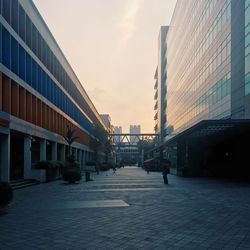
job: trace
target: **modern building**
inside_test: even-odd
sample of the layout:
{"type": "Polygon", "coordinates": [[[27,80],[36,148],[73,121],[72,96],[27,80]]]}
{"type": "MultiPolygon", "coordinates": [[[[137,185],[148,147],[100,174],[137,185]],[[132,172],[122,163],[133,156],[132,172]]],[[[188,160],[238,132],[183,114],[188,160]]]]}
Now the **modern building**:
{"type": "MultiPolygon", "coordinates": [[[[114,126],[114,134],[122,134],[122,127],[120,126],[114,126]]],[[[120,142],[121,140],[121,136],[115,136],[114,140],[116,141],[114,142],[120,142]]]]}
{"type": "MultiPolygon", "coordinates": [[[[249,145],[250,133],[249,125],[250,111],[250,44],[250,1],[226,0],[217,1],[213,0],[204,1],[200,0],[177,0],[174,12],[166,38],[167,50],[166,79],[166,121],[167,135],[164,140],[166,157],[172,158],[172,172],[182,175],[194,175],[245,176],[250,174],[250,170],[244,162],[248,161],[248,147],[242,145],[249,145]]],[[[157,75],[159,78],[159,65],[157,75]]]]}
{"type": "Polygon", "coordinates": [[[111,118],[109,114],[100,114],[100,116],[102,120],[105,125],[106,130],[110,133],[112,133],[113,126],[112,126],[111,122],[111,118]]]}
{"type": "Polygon", "coordinates": [[[82,166],[91,158],[92,152],[90,145],[91,132],[93,124],[98,124],[105,126],[97,111],[54,38],[49,29],[31,0],[0,0],[0,7],[0,180],[7,181],[30,178],[44,181],[44,171],[33,169],[33,164],[40,160],[64,160],[69,150],[63,137],[69,128],[75,129],[78,139],[72,144],[73,152],[82,166]]]}
{"type": "MultiPolygon", "coordinates": [[[[139,125],[130,125],[130,128],[129,133],[132,134],[140,134],[141,132],[141,126],[139,125]]],[[[136,145],[139,140],[136,136],[130,136],[130,144],[136,145]]]]}
{"type": "Polygon", "coordinates": [[[167,81],[166,83],[167,77],[167,45],[166,40],[167,34],[169,27],[167,26],[162,26],[160,29],[158,40],[158,65],[154,76],[155,82],[154,88],[155,90],[154,101],[155,99],[155,107],[154,105],[155,114],[154,118],[155,122],[155,126],[154,128],[156,133],[160,134],[160,141],[161,143],[164,139],[166,132],[166,97],[167,81]]]}

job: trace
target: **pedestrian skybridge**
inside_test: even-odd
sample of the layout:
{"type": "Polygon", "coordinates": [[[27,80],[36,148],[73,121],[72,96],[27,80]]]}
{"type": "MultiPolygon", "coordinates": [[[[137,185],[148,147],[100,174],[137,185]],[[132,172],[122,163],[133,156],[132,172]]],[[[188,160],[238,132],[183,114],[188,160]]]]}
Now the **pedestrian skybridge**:
{"type": "Polygon", "coordinates": [[[142,133],[138,134],[124,133],[116,134],[110,133],[109,136],[111,140],[112,141],[113,141],[115,147],[137,147],[137,143],[141,140],[154,141],[157,143],[159,142],[159,134],[151,133],[142,133]]]}

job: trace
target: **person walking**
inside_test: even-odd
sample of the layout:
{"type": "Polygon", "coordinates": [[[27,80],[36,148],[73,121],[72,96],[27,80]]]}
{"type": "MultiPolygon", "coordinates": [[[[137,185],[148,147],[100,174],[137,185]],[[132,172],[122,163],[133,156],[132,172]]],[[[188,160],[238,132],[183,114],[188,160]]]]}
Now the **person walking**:
{"type": "Polygon", "coordinates": [[[169,159],[165,159],[167,160],[164,160],[163,165],[163,169],[162,173],[165,186],[166,185],[168,185],[168,179],[167,174],[171,173],[170,172],[170,169],[171,163],[169,159]]]}
{"type": "Polygon", "coordinates": [[[116,165],[113,165],[112,170],[113,168],[113,175],[116,175],[116,165]]]}

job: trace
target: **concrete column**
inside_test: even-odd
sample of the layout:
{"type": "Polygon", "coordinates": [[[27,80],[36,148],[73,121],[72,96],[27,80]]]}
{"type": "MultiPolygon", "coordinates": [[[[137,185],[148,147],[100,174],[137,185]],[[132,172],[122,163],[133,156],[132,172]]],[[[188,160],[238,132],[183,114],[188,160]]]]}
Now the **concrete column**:
{"type": "Polygon", "coordinates": [[[82,157],[82,150],[79,150],[79,158],[80,168],[81,170],[83,166],[82,157]]]}
{"type": "Polygon", "coordinates": [[[86,151],[83,151],[83,164],[85,167],[86,161],[86,151]]]}
{"type": "Polygon", "coordinates": [[[89,160],[89,152],[88,151],[84,152],[86,153],[86,162],[90,161],[89,160]]]}
{"type": "Polygon", "coordinates": [[[30,136],[25,136],[24,139],[24,179],[28,179],[31,178],[31,168],[32,162],[31,158],[32,152],[31,154],[32,141],[32,137],[30,136]]]}
{"type": "Polygon", "coordinates": [[[78,149],[76,148],[74,148],[74,153],[76,161],[77,161],[77,153],[78,149]]]}
{"type": "Polygon", "coordinates": [[[40,160],[46,160],[46,140],[45,139],[41,139],[40,144],[40,160]]]}
{"type": "Polygon", "coordinates": [[[0,175],[0,180],[3,181],[9,182],[10,180],[10,135],[1,135],[0,138],[0,175]]]}
{"type": "Polygon", "coordinates": [[[57,142],[52,142],[52,160],[57,160],[57,142]]]}
{"type": "Polygon", "coordinates": [[[62,161],[65,161],[66,157],[66,156],[65,152],[66,148],[64,144],[60,145],[60,156],[62,161]]]}
{"type": "Polygon", "coordinates": [[[79,149],[77,149],[77,160],[81,165],[81,150],[79,149]]]}

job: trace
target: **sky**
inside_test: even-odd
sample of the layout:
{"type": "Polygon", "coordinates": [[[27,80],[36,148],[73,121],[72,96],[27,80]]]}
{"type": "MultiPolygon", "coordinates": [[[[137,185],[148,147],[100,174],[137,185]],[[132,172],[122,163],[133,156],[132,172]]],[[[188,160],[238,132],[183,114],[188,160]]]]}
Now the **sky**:
{"type": "Polygon", "coordinates": [[[157,51],[159,30],[161,25],[169,25],[170,23],[176,0],[62,0],[33,0],[55,38],[96,108],[100,114],[109,114],[113,125],[116,126],[122,126],[123,132],[128,132],[130,125],[141,125],[141,132],[153,132],[154,124],[154,88],[154,75],[157,64],[158,51],[157,51]]]}

